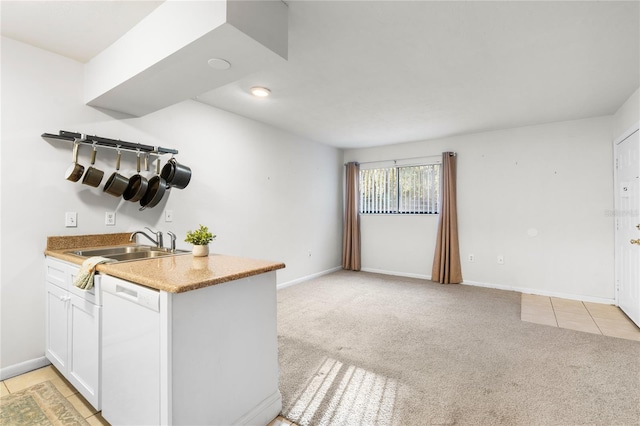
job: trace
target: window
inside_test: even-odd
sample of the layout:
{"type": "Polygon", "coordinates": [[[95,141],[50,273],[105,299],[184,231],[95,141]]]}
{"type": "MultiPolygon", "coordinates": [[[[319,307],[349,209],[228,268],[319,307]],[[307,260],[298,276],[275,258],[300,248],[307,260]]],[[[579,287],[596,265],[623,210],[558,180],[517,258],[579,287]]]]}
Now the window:
{"type": "Polygon", "coordinates": [[[360,170],[360,213],[365,214],[437,214],[439,210],[440,164],[427,164],[429,165],[405,166],[397,166],[384,168],[364,169],[360,170]]]}

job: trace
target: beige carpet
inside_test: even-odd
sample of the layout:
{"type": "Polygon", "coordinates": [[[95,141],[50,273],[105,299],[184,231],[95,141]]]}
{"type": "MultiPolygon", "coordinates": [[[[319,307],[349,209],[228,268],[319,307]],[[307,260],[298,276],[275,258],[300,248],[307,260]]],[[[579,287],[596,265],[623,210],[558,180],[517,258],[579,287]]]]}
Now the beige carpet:
{"type": "Polygon", "coordinates": [[[301,425],[582,425],[640,425],[640,342],[550,327],[520,321],[520,293],[456,285],[440,285],[427,281],[342,271],[278,291],[278,325],[283,416],[301,425]]]}
{"type": "Polygon", "coordinates": [[[21,391],[0,398],[0,425],[13,426],[51,425],[58,426],[80,426],[89,425],[86,421],[63,395],[49,381],[45,381],[21,391]]]}

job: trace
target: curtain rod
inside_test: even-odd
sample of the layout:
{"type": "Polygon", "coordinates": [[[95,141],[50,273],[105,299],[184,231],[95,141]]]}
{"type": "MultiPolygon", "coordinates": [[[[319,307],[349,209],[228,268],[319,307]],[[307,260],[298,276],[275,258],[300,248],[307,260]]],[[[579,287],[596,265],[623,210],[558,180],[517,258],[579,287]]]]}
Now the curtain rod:
{"type": "MultiPolygon", "coordinates": [[[[402,161],[418,159],[433,157],[441,157],[441,155],[427,155],[423,156],[413,157],[397,159],[385,160],[381,160],[362,162],[357,162],[355,163],[362,164],[381,163],[385,162],[389,162],[393,161],[395,163],[399,161],[402,161]]],[[[455,152],[450,152],[450,155],[455,156],[458,154],[455,152]]],[[[345,165],[349,163],[344,163],[344,165],[345,165]]]]}

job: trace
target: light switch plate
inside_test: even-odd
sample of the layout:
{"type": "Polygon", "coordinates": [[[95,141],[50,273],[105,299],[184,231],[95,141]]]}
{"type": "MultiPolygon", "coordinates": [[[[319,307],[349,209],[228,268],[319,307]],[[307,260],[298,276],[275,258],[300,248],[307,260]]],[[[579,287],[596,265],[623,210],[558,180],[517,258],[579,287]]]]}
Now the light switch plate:
{"type": "Polygon", "coordinates": [[[172,222],[173,220],[173,211],[171,210],[165,210],[165,222],[172,222]]]}

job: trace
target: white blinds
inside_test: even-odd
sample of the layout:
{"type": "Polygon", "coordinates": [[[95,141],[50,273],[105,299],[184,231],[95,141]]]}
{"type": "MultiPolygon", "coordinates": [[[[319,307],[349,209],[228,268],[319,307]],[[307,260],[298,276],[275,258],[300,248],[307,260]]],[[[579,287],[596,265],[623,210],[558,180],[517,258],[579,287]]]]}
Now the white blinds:
{"type": "Polygon", "coordinates": [[[360,212],[369,214],[382,213],[397,213],[397,168],[393,168],[364,169],[360,171],[360,212]]]}
{"type": "Polygon", "coordinates": [[[439,207],[440,164],[435,164],[364,169],[360,171],[360,212],[364,214],[431,214],[438,213],[439,207]]]}
{"type": "Polygon", "coordinates": [[[440,165],[425,165],[405,167],[398,167],[400,181],[399,190],[400,194],[398,211],[401,213],[438,213],[439,178],[439,174],[440,165]]]}

